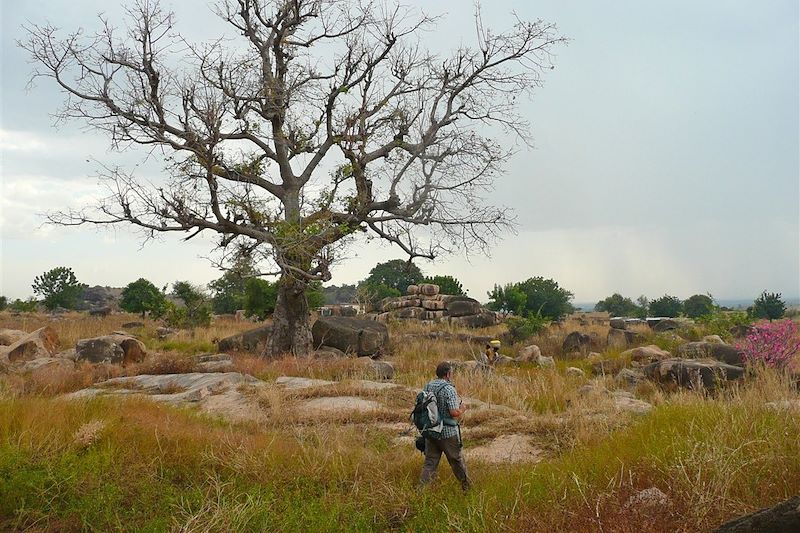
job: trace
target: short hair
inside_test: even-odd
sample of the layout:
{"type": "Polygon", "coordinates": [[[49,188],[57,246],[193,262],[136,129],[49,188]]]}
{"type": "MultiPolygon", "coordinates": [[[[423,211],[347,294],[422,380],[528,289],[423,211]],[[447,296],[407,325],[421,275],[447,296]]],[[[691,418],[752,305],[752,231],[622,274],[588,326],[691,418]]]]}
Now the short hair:
{"type": "Polygon", "coordinates": [[[452,364],[448,361],[443,361],[437,365],[436,370],[436,376],[439,378],[444,378],[452,369],[452,364]]]}

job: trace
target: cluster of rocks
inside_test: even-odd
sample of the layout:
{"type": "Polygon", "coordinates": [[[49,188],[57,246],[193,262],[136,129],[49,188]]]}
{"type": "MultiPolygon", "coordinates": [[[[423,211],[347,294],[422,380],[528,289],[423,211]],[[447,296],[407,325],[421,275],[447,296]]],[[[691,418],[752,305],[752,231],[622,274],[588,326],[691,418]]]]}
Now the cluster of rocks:
{"type": "Polygon", "coordinates": [[[115,332],[110,335],[79,340],[74,348],[59,352],[59,340],[56,332],[48,325],[29,333],[18,330],[0,329],[0,370],[15,372],[27,372],[54,365],[67,368],[79,362],[118,364],[125,365],[143,361],[147,353],[143,342],[123,332],[115,332]]]}
{"type": "Polygon", "coordinates": [[[440,286],[433,284],[423,284],[419,285],[410,285],[405,296],[384,298],[378,306],[379,313],[371,316],[377,321],[384,322],[394,319],[411,319],[434,323],[446,322],[454,325],[474,328],[491,326],[497,323],[497,318],[495,313],[484,308],[477,300],[465,296],[440,294],[440,286]]]}
{"type": "MultiPolygon", "coordinates": [[[[312,324],[312,339],[314,351],[311,356],[318,359],[360,358],[368,373],[377,379],[391,379],[394,374],[394,368],[391,362],[377,359],[387,354],[389,347],[389,332],[386,324],[372,320],[342,316],[321,316],[312,324]]],[[[216,345],[220,352],[246,351],[253,353],[263,353],[272,330],[272,325],[264,325],[257,328],[222,339],[216,345]]]]}

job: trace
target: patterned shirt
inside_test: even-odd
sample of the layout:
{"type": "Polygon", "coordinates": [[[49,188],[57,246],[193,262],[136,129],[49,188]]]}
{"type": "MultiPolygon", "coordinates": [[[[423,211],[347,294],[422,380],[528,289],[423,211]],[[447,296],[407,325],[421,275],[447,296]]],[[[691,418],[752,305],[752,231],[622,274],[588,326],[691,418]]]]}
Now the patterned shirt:
{"type": "MultiPolygon", "coordinates": [[[[425,385],[424,390],[436,393],[437,401],[437,405],[440,415],[450,418],[450,410],[454,410],[459,409],[460,401],[455,388],[451,383],[441,378],[437,378],[425,385]]],[[[458,428],[455,426],[451,426],[444,424],[441,434],[440,439],[450,438],[458,435],[458,428]]]]}

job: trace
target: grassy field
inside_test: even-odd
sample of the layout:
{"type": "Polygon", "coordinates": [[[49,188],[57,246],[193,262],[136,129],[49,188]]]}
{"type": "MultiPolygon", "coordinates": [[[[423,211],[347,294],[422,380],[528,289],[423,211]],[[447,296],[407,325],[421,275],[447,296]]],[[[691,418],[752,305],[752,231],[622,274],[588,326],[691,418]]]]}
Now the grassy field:
{"type": "MultiPolygon", "coordinates": [[[[712,396],[694,392],[665,392],[652,385],[641,386],[636,395],[655,406],[646,416],[623,415],[606,409],[602,398],[581,396],[576,391],[592,379],[566,375],[565,366],[590,367],[582,360],[559,360],[555,370],[526,365],[498,370],[497,375],[459,374],[454,380],[461,395],[510,408],[527,416],[522,428],[510,428],[468,412],[464,422],[467,448],[517,429],[534,437],[546,453],[539,463],[508,464],[468,463],[475,489],[463,495],[444,463],[437,481],[424,492],[415,487],[423,457],[409,444],[400,446],[387,431],[363,419],[342,417],[322,423],[293,410],[292,401],[313,392],[299,392],[289,399],[268,394],[258,400],[265,413],[264,421],[233,424],[189,409],[169,407],[141,399],[100,398],[87,401],[64,401],[59,395],[115,375],[192,370],[189,355],[207,350],[214,340],[252,325],[231,322],[161,340],[155,334],[156,323],[147,322],[140,335],[154,357],[126,369],[83,366],[38,377],[0,376],[0,530],[55,531],[388,531],[706,531],[734,516],[776,503],[800,492],[800,418],[795,412],[770,408],[766,402],[800,399],[797,389],[785,374],[763,369],[746,382],[712,396]],[[637,491],[655,486],[669,497],[669,504],[652,507],[625,504],[637,491]]],[[[416,387],[430,379],[434,365],[442,359],[470,359],[475,347],[463,342],[420,338],[421,326],[392,325],[396,382],[416,387]]],[[[236,368],[269,382],[284,374],[339,380],[360,376],[360,367],[351,361],[265,360],[250,353],[236,356],[236,368]]],[[[48,323],[58,331],[63,348],[73,347],[76,340],[116,330],[136,317],[116,314],[103,320],[73,315],[52,323],[44,316],[12,316],[0,312],[0,328],[31,330],[48,323]]],[[[560,355],[560,341],[573,327],[550,330],[533,339],[545,355],[560,355]]],[[[397,408],[382,422],[396,422],[405,397],[389,398],[397,408]]],[[[603,353],[604,326],[588,326],[581,329],[597,336],[603,353]]],[[[604,378],[603,385],[614,390],[613,379],[604,378]]],[[[512,355],[522,344],[503,349],[512,355]]]]}

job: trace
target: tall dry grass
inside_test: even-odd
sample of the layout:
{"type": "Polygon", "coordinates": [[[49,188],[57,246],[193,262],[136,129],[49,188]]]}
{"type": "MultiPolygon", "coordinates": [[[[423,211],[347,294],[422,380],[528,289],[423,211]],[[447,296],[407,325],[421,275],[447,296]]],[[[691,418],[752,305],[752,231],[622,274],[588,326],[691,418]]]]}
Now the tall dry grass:
{"type": "MultiPolygon", "coordinates": [[[[524,432],[548,453],[540,464],[504,465],[468,464],[476,488],[464,497],[443,464],[432,490],[418,492],[415,486],[422,456],[375,422],[396,424],[410,407],[409,391],[363,391],[347,380],[369,378],[368,370],[355,360],[267,359],[247,354],[235,356],[236,369],[269,381],[286,374],[341,382],[327,388],[299,391],[262,390],[257,398],[266,422],[232,424],[187,410],[157,405],[143,400],[102,398],[84,402],[66,402],[53,396],[102,378],[82,368],[74,376],[22,377],[18,387],[0,386],[0,529],[58,531],[89,529],[105,530],[244,531],[254,530],[375,531],[397,530],[512,531],[707,531],[726,519],[777,502],[800,491],[800,420],[793,411],[766,404],[785,400],[800,401],[797,387],[787,374],[762,368],[745,382],[712,395],[691,391],[667,392],[644,384],[637,392],[656,406],[649,416],[628,416],[615,411],[609,395],[578,392],[592,379],[565,375],[562,361],[553,369],[539,369],[530,364],[496,370],[493,374],[458,373],[454,381],[461,395],[514,410],[501,416],[486,410],[468,410],[464,422],[468,448],[507,433],[524,432]],[[329,394],[377,399],[386,407],[377,413],[313,418],[296,409],[306,401],[329,394]],[[626,503],[639,490],[656,486],[668,496],[670,505],[645,512],[626,503]]],[[[481,347],[462,342],[409,337],[393,344],[396,381],[415,389],[431,378],[437,361],[470,359],[481,347]]],[[[119,372],[167,372],[189,368],[190,355],[176,350],[119,372]]],[[[538,343],[545,355],[559,356],[560,343],[572,324],[551,329],[526,343],[504,347],[509,353],[527,343],[538,343]]],[[[112,322],[96,321],[97,330],[75,328],[83,337],[115,330],[112,322]]],[[[392,325],[393,335],[424,332],[418,326],[392,325]]],[[[240,325],[226,325],[215,333],[200,333],[200,340],[236,330],[240,325]]],[[[613,390],[617,385],[607,377],[598,384],[613,390]]]]}

